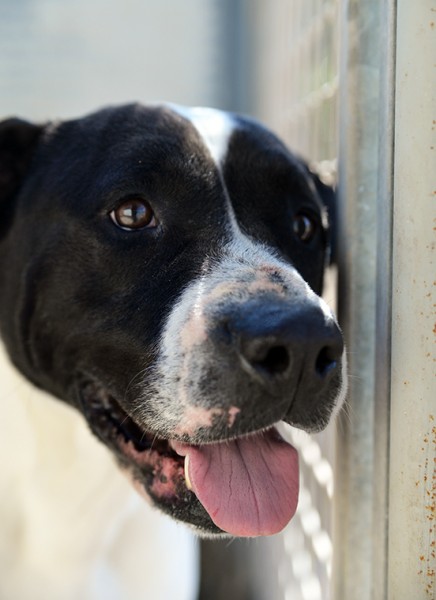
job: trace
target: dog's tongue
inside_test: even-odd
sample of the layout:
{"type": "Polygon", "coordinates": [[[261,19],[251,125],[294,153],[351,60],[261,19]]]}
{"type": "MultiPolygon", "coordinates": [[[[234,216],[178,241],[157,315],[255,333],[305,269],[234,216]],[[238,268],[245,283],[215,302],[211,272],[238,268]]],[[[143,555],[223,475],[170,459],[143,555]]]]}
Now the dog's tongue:
{"type": "Polygon", "coordinates": [[[262,434],[258,434],[228,442],[210,444],[201,446],[184,446],[183,454],[187,453],[185,470],[193,491],[208,513],[213,522],[221,529],[235,536],[251,536],[270,535],[281,531],[293,516],[297,507],[299,486],[298,455],[295,449],[278,436],[274,429],[262,434]]]}

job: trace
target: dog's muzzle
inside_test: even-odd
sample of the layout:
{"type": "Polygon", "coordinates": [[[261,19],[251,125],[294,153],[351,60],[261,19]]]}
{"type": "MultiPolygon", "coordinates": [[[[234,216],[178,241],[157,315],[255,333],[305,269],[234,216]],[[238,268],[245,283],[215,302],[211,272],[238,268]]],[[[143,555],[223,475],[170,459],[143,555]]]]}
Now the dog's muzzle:
{"type": "Polygon", "coordinates": [[[184,459],[185,482],[216,527],[233,535],[253,536],[275,533],[283,528],[295,512],[298,494],[298,459],[294,449],[279,438],[275,425],[281,421],[312,432],[321,430],[326,426],[334,409],[342,400],[343,381],[342,368],[344,348],[341,332],[331,311],[320,297],[315,294],[292,267],[284,267],[278,262],[271,264],[262,263],[237,269],[216,269],[186,289],[168,319],[162,340],[154,381],[142,398],[141,419],[157,434],[169,440],[171,448],[184,459]]]}

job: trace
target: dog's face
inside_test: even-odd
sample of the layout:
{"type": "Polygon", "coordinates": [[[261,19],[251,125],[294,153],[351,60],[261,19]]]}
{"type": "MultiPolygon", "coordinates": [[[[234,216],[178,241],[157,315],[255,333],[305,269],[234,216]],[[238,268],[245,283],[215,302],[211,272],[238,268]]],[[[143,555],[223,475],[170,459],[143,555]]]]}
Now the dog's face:
{"type": "Polygon", "coordinates": [[[12,119],[0,125],[0,320],[2,337],[16,366],[33,382],[81,410],[93,431],[115,454],[136,485],[158,508],[208,534],[257,535],[274,533],[284,527],[295,511],[298,492],[298,463],[295,450],[281,439],[273,425],[282,420],[308,431],[321,430],[343,398],[345,385],[342,337],[333,316],[319,296],[328,252],[327,212],[313,177],[276,137],[253,121],[206,109],[183,110],[172,106],[148,107],[130,106],[104,110],[82,119],[40,127],[12,119]]]}

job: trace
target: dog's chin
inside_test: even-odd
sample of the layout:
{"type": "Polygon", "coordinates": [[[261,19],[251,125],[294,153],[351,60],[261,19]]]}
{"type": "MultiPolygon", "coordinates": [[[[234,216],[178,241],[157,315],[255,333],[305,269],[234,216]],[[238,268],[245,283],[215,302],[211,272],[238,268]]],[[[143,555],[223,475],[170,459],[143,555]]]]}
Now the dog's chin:
{"type": "Polygon", "coordinates": [[[189,489],[185,478],[184,465],[185,458],[174,450],[171,440],[162,438],[152,431],[148,431],[140,427],[123,409],[114,397],[101,385],[93,381],[82,386],[80,393],[81,408],[94,434],[113,451],[121,468],[128,476],[137,491],[153,505],[172,517],[193,527],[197,535],[205,537],[221,537],[229,535],[215,525],[193,492],[189,489]]]}

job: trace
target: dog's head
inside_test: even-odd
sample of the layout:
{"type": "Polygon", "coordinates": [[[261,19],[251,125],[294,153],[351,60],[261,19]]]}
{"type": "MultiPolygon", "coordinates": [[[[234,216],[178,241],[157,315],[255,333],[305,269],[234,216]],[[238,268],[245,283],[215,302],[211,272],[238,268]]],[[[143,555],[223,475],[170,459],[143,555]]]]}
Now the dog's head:
{"type": "Polygon", "coordinates": [[[14,363],[33,382],[81,410],[94,433],[114,452],[139,489],[160,509],[208,534],[259,535],[280,531],[295,511],[298,492],[298,463],[295,450],[281,439],[274,426],[281,420],[311,432],[322,429],[344,397],[345,380],[342,337],[332,313],[319,296],[329,249],[328,215],[317,183],[307,169],[272,133],[253,121],[208,109],[187,110],[172,106],[145,107],[134,105],[100,111],[82,119],[39,126],[13,119],[0,124],[0,320],[2,336],[14,363]]]}

